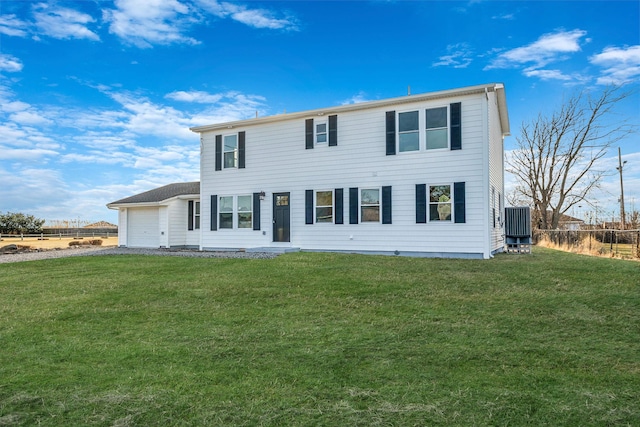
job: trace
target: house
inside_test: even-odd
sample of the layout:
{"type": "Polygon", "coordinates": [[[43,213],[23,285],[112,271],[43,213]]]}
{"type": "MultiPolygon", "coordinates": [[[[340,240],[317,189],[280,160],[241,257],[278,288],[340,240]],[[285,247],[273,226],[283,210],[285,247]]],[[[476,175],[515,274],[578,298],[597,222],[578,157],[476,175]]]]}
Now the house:
{"type": "MultiPolygon", "coordinates": [[[[200,250],[277,250],[330,251],[448,257],[488,258],[504,248],[503,206],[504,185],[503,140],[510,133],[504,88],[501,83],[477,86],[196,127],[190,129],[200,135],[201,152],[199,202],[201,223],[198,245],[200,250]]],[[[185,240],[172,241],[171,234],[185,234],[188,212],[176,206],[171,217],[167,198],[155,197],[146,204],[133,206],[128,198],[108,205],[120,209],[120,230],[128,230],[122,245],[172,246],[185,240]],[[168,211],[164,214],[154,213],[150,203],[161,203],[168,211]],[[173,225],[174,229],[167,237],[153,238],[152,234],[166,230],[173,225]],[[153,223],[145,236],[137,229],[153,223]]],[[[196,193],[177,196],[180,201],[197,200],[196,193]]]]}
{"type": "Polygon", "coordinates": [[[119,210],[118,245],[128,247],[161,248],[177,247],[184,248],[199,248],[200,236],[200,182],[188,182],[170,184],[110,203],[106,207],[119,210]]]}

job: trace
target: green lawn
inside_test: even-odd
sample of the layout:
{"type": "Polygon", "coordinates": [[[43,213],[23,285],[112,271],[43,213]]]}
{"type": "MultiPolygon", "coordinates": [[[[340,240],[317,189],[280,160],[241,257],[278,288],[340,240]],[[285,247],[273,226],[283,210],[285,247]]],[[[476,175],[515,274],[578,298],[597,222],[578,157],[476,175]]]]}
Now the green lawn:
{"type": "Polygon", "coordinates": [[[640,262],[587,257],[535,247],[533,255],[500,255],[491,260],[455,260],[303,253],[287,254],[271,260],[207,259],[133,256],[83,257],[0,265],[0,425],[198,426],[203,425],[263,426],[423,426],[427,425],[460,426],[640,426],[640,262]]]}

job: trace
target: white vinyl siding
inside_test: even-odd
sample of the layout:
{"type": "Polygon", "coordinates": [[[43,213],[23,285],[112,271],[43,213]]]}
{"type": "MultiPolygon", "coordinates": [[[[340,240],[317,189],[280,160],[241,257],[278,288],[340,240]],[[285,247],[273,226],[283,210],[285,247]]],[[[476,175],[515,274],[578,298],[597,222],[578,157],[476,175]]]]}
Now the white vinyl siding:
{"type": "Polygon", "coordinates": [[[485,93],[402,105],[398,112],[419,111],[421,132],[426,132],[426,109],[439,108],[452,102],[461,102],[463,150],[427,150],[424,144],[420,150],[387,157],[385,149],[385,112],[395,108],[387,106],[339,113],[340,144],[330,150],[306,150],[304,126],[298,118],[245,126],[238,124],[237,129],[246,132],[246,169],[226,174],[214,174],[215,131],[202,133],[201,185],[203,222],[208,224],[210,212],[209,195],[232,194],[247,194],[264,191],[266,195],[261,204],[261,232],[238,233],[211,231],[203,226],[201,248],[244,248],[272,246],[272,193],[290,192],[291,240],[287,245],[312,250],[377,251],[402,251],[438,254],[455,253],[461,254],[470,253],[488,257],[486,205],[488,197],[485,156],[489,145],[485,93]],[[415,185],[421,183],[429,184],[466,182],[466,223],[458,224],[451,220],[417,225],[415,219],[415,185]],[[349,224],[349,188],[369,189],[393,186],[393,223],[389,225],[376,222],[349,224]],[[310,189],[332,189],[343,188],[344,223],[327,226],[310,226],[305,224],[305,190],[310,189]]]}
{"type": "MultiPolygon", "coordinates": [[[[503,143],[501,135],[502,130],[499,118],[496,110],[497,100],[495,93],[489,93],[487,106],[488,110],[488,138],[491,143],[488,146],[488,172],[489,186],[495,188],[496,196],[499,199],[495,201],[496,210],[495,217],[497,226],[493,227],[493,217],[489,217],[489,224],[491,227],[489,231],[490,247],[490,251],[501,251],[504,247],[504,236],[503,205],[500,199],[504,193],[504,166],[503,143]]],[[[489,200],[490,194],[487,194],[487,204],[489,208],[488,214],[493,215],[492,206],[489,206],[489,200]]]]}

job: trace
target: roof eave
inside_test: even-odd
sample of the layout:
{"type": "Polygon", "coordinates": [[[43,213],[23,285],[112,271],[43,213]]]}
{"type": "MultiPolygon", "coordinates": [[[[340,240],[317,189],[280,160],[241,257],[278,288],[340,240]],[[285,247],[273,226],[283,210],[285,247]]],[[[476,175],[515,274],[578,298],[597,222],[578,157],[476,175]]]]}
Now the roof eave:
{"type": "Polygon", "coordinates": [[[501,112],[501,123],[503,126],[503,134],[506,125],[508,135],[508,117],[502,117],[506,115],[506,100],[504,97],[504,86],[499,83],[493,83],[487,84],[447,90],[414,95],[410,95],[376,101],[371,101],[353,104],[309,110],[298,112],[221,123],[201,126],[191,127],[190,130],[196,133],[200,133],[224,129],[231,129],[235,127],[241,126],[245,127],[274,122],[308,117],[313,116],[321,116],[359,110],[369,109],[402,104],[425,101],[456,96],[460,96],[483,93],[487,91],[494,91],[498,92],[498,97],[502,97],[503,108],[500,108],[501,112]]]}
{"type": "Polygon", "coordinates": [[[125,202],[117,202],[106,204],[109,209],[129,208],[134,207],[156,207],[165,206],[171,201],[181,199],[200,199],[200,194],[185,194],[181,195],[174,196],[160,201],[148,202],[133,202],[129,203],[125,202]]]}
{"type": "Polygon", "coordinates": [[[503,137],[511,135],[510,131],[510,127],[507,107],[505,90],[503,84],[496,84],[495,90],[497,97],[498,106],[500,122],[502,130],[503,137]]]}

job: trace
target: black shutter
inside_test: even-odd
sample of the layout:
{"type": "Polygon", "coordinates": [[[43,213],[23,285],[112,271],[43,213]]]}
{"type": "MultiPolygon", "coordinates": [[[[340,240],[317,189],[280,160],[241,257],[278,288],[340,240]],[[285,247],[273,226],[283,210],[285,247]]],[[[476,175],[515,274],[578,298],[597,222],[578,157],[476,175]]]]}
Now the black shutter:
{"type": "Polygon", "coordinates": [[[188,230],[194,230],[194,201],[189,199],[188,204],[188,230]]]}
{"type": "Polygon", "coordinates": [[[450,122],[451,144],[451,150],[459,150],[462,148],[461,131],[461,103],[460,102],[456,103],[450,103],[450,122]]]}
{"type": "Polygon", "coordinates": [[[358,224],[358,210],[359,206],[358,197],[358,188],[349,188],[349,224],[358,224]]]}
{"type": "Polygon", "coordinates": [[[245,132],[243,131],[238,133],[238,168],[245,168],[245,132]]]}
{"type": "Polygon", "coordinates": [[[416,184],[416,193],[415,197],[416,203],[416,223],[427,223],[427,213],[426,190],[426,184],[416,184]]]}
{"type": "Polygon", "coordinates": [[[305,223],[308,224],[313,224],[313,220],[314,214],[313,216],[314,202],[313,204],[314,191],[312,190],[306,190],[305,195],[305,223]]]}
{"type": "Polygon", "coordinates": [[[392,224],[392,186],[382,186],[382,224],[392,224]]]}
{"type": "Polygon", "coordinates": [[[222,170],[222,135],[216,135],[215,138],[215,170],[218,171],[222,170]]]}
{"type": "Polygon", "coordinates": [[[465,182],[455,182],[454,185],[454,223],[466,223],[465,204],[465,182]]]}
{"type": "Polygon", "coordinates": [[[260,210],[261,206],[260,201],[260,193],[253,193],[253,230],[260,230],[260,210]]]}
{"type": "Polygon", "coordinates": [[[331,146],[336,146],[338,145],[337,134],[337,115],[332,115],[328,116],[328,145],[331,146]]]}
{"type": "Polygon", "coordinates": [[[217,195],[212,195],[210,199],[211,200],[210,227],[211,231],[216,231],[217,229],[217,195]]]}
{"type": "Polygon", "coordinates": [[[344,192],[342,188],[334,189],[334,210],[335,224],[344,224],[344,198],[343,194],[344,192]]]}
{"type": "Polygon", "coordinates": [[[395,111],[387,111],[386,114],[386,155],[396,155],[396,126],[395,111]]]}
{"type": "Polygon", "coordinates": [[[305,148],[308,149],[313,149],[314,147],[314,119],[306,119],[305,122],[305,148]]]}

